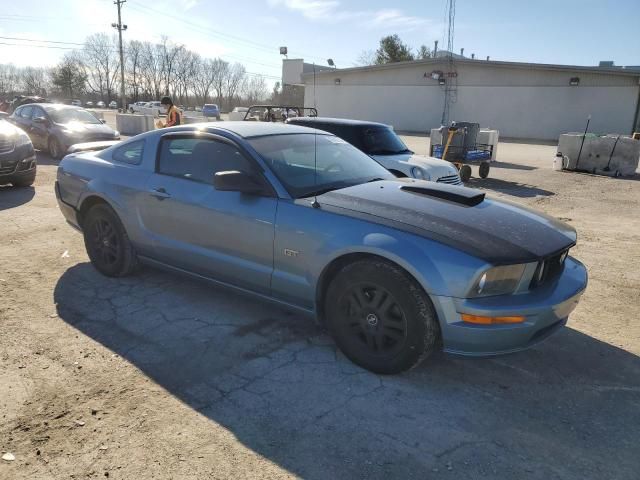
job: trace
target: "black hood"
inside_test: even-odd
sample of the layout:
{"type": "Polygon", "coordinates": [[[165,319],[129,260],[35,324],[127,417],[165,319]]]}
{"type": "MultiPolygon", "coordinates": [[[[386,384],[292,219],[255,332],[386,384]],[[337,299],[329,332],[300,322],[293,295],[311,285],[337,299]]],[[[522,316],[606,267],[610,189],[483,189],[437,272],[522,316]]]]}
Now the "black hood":
{"type": "Polygon", "coordinates": [[[574,245],[576,241],[576,233],[573,228],[549,216],[514,203],[485,197],[483,192],[463,187],[406,179],[368,183],[329,192],[318,197],[319,208],[389,226],[425,237],[456,248],[495,265],[532,262],[558,253],[574,245]]]}

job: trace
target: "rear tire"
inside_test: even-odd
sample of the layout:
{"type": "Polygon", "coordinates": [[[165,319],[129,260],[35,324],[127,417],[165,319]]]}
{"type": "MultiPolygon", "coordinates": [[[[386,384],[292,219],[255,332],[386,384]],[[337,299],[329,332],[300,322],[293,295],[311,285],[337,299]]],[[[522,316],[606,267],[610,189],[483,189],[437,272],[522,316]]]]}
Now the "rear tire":
{"type": "Polygon", "coordinates": [[[484,179],[488,177],[490,169],[490,164],[487,162],[482,162],[479,167],[479,173],[480,177],[484,179]]]}
{"type": "Polygon", "coordinates": [[[460,177],[463,183],[464,183],[468,182],[471,177],[472,171],[470,166],[468,165],[462,165],[460,169],[460,177]]]}
{"type": "Polygon", "coordinates": [[[92,264],[100,273],[110,277],[122,277],[131,274],[137,266],[137,256],[124,227],[114,210],[106,204],[99,204],[90,208],[82,223],[85,247],[92,264]]]}
{"type": "Polygon", "coordinates": [[[383,260],[361,260],[348,265],[338,272],[329,286],[324,302],[327,326],[342,352],[354,363],[373,372],[383,374],[396,374],[415,367],[438,347],[440,330],[435,311],[429,297],[415,280],[398,267],[383,260]]]}

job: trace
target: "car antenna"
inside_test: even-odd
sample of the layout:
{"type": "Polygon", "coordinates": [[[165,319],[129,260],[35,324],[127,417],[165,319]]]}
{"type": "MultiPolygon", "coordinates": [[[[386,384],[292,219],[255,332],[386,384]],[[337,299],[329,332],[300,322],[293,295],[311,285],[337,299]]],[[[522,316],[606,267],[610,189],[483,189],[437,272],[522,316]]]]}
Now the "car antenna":
{"type": "MultiPolygon", "coordinates": [[[[314,190],[317,190],[317,129],[314,129],[314,190]]],[[[316,74],[315,63],[313,63],[313,88],[314,104],[314,108],[317,112],[316,93],[316,74]]],[[[317,199],[317,193],[315,193],[314,198],[311,204],[313,208],[320,208],[320,205],[317,199]]]]}

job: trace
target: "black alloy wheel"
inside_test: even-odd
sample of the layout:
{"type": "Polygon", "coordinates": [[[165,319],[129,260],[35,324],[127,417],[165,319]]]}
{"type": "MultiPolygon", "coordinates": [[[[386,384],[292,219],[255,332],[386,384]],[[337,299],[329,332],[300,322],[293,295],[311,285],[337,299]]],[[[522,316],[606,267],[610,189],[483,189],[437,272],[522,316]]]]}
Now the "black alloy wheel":
{"type": "Polygon", "coordinates": [[[354,342],[373,355],[392,355],[398,352],[402,347],[407,335],[407,323],[405,315],[398,302],[389,291],[378,285],[364,283],[352,286],[339,300],[340,311],[347,319],[348,325],[349,342],[354,342]]]}
{"type": "Polygon", "coordinates": [[[364,368],[376,373],[393,374],[413,368],[438,348],[440,337],[440,328],[432,302],[427,294],[412,276],[396,265],[383,259],[371,258],[353,262],[343,267],[330,282],[324,300],[324,320],[337,345],[350,360],[364,368]]]}
{"type": "Polygon", "coordinates": [[[135,269],[137,262],[135,251],[121,222],[116,213],[107,204],[99,204],[94,206],[89,210],[83,223],[83,230],[86,250],[91,261],[95,268],[106,276],[118,277],[128,275],[135,269]]]}

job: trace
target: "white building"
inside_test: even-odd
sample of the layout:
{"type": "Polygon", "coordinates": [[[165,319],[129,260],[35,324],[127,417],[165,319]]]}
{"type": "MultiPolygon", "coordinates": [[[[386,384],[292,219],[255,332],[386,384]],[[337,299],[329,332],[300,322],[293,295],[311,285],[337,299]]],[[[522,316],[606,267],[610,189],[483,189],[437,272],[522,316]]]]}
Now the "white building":
{"type": "Polygon", "coordinates": [[[299,72],[300,83],[305,85],[304,106],[315,106],[321,116],[361,119],[387,123],[402,131],[426,132],[441,125],[446,88],[452,92],[448,120],[477,122],[483,127],[499,129],[501,137],[556,140],[561,133],[584,130],[587,117],[592,115],[589,131],[627,134],[638,129],[638,111],[640,103],[640,70],[611,67],[587,67],[457,59],[451,65],[444,58],[353,68],[309,71],[299,72]]]}

